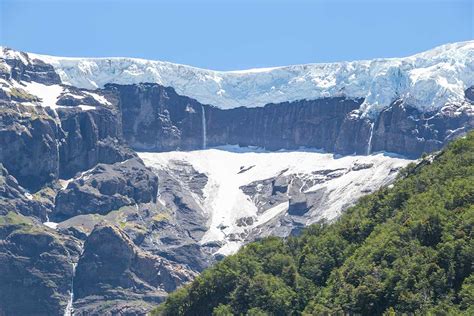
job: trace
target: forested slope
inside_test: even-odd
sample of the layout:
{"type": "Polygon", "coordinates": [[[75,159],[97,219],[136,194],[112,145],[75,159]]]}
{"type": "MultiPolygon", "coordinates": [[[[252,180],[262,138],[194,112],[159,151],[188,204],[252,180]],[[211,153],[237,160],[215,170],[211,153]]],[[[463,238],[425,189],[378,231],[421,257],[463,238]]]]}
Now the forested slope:
{"type": "Polygon", "coordinates": [[[333,224],[319,224],[308,227],[301,236],[287,239],[269,238],[247,245],[235,255],[228,257],[204,272],[191,284],[172,294],[154,313],[166,315],[282,315],[351,313],[369,315],[401,313],[474,314],[474,278],[473,271],[474,247],[473,234],[474,214],[474,132],[453,142],[438,155],[425,157],[420,164],[411,164],[401,172],[395,184],[365,197],[333,224]]]}

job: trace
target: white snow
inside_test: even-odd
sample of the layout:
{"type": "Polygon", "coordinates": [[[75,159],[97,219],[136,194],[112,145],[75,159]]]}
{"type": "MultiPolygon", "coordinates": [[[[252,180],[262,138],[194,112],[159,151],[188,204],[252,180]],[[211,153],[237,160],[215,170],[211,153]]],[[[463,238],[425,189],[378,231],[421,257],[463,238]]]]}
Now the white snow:
{"type": "MultiPolygon", "coordinates": [[[[368,156],[348,156],[336,159],[333,155],[316,151],[290,151],[269,152],[262,150],[254,150],[231,146],[186,152],[146,153],[138,153],[146,165],[159,169],[165,169],[169,170],[174,161],[183,161],[193,166],[197,171],[208,175],[208,181],[204,189],[204,200],[200,202],[209,219],[209,229],[200,242],[202,244],[215,241],[225,241],[224,245],[218,252],[226,255],[232,253],[242,245],[241,241],[228,241],[229,234],[248,234],[250,230],[263,224],[288,210],[288,202],[277,205],[260,214],[254,202],[239,188],[252,182],[266,179],[276,176],[286,169],[283,175],[298,174],[303,174],[310,177],[313,171],[329,169],[346,168],[348,172],[337,178],[331,179],[320,185],[328,187],[325,197],[328,207],[313,216],[314,221],[324,218],[330,220],[338,216],[345,205],[355,200],[369,190],[374,190],[393,178],[396,173],[389,174],[390,169],[407,165],[411,160],[392,157],[381,153],[368,156]],[[252,217],[256,220],[251,227],[238,227],[235,222],[241,217],[252,217]],[[375,164],[372,168],[355,171],[349,171],[355,162],[375,164]],[[253,167],[244,172],[238,172],[252,166],[253,167]]],[[[318,190],[317,185],[309,190],[318,190]]]]}
{"type": "Polygon", "coordinates": [[[64,179],[59,179],[58,181],[60,185],[62,190],[66,189],[69,184],[73,179],[74,181],[74,178],[69,178],[71,179],[62,180],[64,179]]]}
{"type": "Polygon", "coordinates": [[[89,95],[93,97],[96,101],[102,104],[111,105],[111,103],[103,96],[99,95],[99,94],[87,91],[83,91],[84,93],[89,95]]]}
{"type": "Polygon", "coordinates": [[[49,221],[45,222],[42,224],[52,229],[57,229],[58,223],[49,221]]]}
{"type": "MultiPolygon", "coordinates": [[[[34,106],[51,107],[56,113],[56,109],[61,108],[72,108],[70,107],[61,105],[57,105],[58,98],[62,95],[66,95],[78,99],[82,99],[85,97],[71,94],[70,92],[66,92],[67,90],[66,88],[60,85],[47,85],[36,82],[22,82],[21,84],[14,80],[11,80],[8,84],[7,89],[15,88],[26,91],[28,93],[41,99],[39,102],[22,102],[23,105],[34,106]]],[[[104,104],[110,104],[104,97],[94,93],[85,91],[83,92],[90,95],[95,98],[98,102],[102,102],[104,104]]],[[[95,106],[80,104],[77,107],[84,111],[96,109],[95,106]]]]}
{"type": "MultiPolygon", "coordinates": [[[[271,103],[336,96],[345,96],[351,98],[365,98],[361,113],[373,115],[396,99],[401,98],[423,111],[436,110],[449,102],[463,103],[465,89],[474,85],[474,40],[440,46],[428,51],[408,57],[332,63],[311,64],[237,71],[214,71],[165,62],[131,58],[71,58],[29,54],[30,58],[42,60],[53,65],[59,75],[63,83],[83,88],[93,89],[102,87],[107,83],[128,84],[150,82],[172,87],[180,94],[194,98],[204,104],[209,104],[222,108],[232,108],[240,106],[256,107],[271,103]]],[[[20,54],[4,49],[2,53],[23,58],[20,54]]]]}
{"type": "Polygon", "coordinates": [[[95,106],[85,105],[81,105],[83,104],[77,106],[82,109],[84,111],[93,110],[97,108],[95,106]]]}
{"type": "Polygon", "coordinates": [[[56,104],[58,98],[63,91],[63,87],[59,85],[46,85],[35,82],[24,82],[25,86],[24,88],[27,92],[40,98],[41,100],[41,105],[45,107],[50,107],[54,109],[58,107],[56,104]]]}

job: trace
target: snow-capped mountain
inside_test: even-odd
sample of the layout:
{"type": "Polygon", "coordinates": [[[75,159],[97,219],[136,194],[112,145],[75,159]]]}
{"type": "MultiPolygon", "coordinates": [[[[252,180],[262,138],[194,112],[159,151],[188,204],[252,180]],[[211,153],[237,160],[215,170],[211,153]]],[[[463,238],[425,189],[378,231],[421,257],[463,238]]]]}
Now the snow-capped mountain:
{"type": "Polygon", "coordinates": [[[64,58],[25,53],[6,48],[0,49],[0,233],[5,242],[0,245],[0,258],[7,258],[0,274],[10,276],[19,270],[36,284],[30,288],[13,277],[0,284],[0,292],[6,288],[12,293],[4,304],[8,308],[41,306],[43,314],[57,314],[74,309],[82,314],[113,313],[123,310],[144,313],[175,289],[220,257],[232,253],[245,243],[269,235],[287,236],[318,220],[333,220],[361,196],[391,182],[399,169],[423,154],[438,150],[451,140],[474,128],[473,41],[446,45],[406,58],[305,65],[241,71],[219,72],[163,62],[126,58],[64,58]],[[31,293],[27,298],[10,289],[31,293]]]}
{"type": "MultiPolygon", "coordinates": [[[[242,106],[249,107],[257,107],[272,103],[342,96],[365,99],[360,109],[365,113],[375,114],[397,99],[403,99],[411,105],[424,112],[437,110],[448,103],[458,103],[464,101],[464,91],[474,85],[474,40],[440,46],[428,51],[408,57],[319,64],[312,64],[225,72],[208,70],[166,62],[129,58],[68,58],[29,54],[30,58],[35,58],[52,65],[60,77],[63,84],[90,89],[103,88],[106,83],[126,84],[155,83],[168,87],[173,87],[177,93],[193,98],[202,103],[226,109],[242,106]]],[[[3,50],[3,58],[19,56],[17,52],[3,50]]]]}

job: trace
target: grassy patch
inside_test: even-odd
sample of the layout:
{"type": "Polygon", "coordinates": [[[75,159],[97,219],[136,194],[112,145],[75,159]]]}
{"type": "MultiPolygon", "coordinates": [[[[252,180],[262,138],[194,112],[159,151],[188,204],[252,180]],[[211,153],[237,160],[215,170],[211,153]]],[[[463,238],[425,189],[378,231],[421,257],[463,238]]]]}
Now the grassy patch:
{"type": "Polygon", "coordinates": [[[9,94],[10,95],[12,99],[19,101],[40,101],[40,99],[38,97],[31,94],[20,88],[11,88],[9,94]]]}

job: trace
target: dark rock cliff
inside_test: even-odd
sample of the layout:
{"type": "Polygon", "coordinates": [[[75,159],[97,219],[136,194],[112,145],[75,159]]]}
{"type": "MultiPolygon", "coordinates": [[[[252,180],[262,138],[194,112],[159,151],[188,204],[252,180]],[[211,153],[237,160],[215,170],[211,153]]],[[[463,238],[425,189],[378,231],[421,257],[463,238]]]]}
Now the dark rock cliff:
{"type": "Polygon", "coordinates": [[[90,169],[98,163],[112,163],[135,157],[134,153],[124,145],[122,138],[120,120],[116,111],[99,106],[96,110],[82,111],[76,108],[66,109],[59,109],[58,112],[61,122],[61,129],[64,133],[64,138],[60,145],[59,156],[60,163],[59,174],[59,178],[71,178],[76,172],[90,169]]]}
{"type": "Polygon", "coordinates": [[[422,153],[440,149],[447,141],[473,128],[474,122],[472,111],[469,105],[471,90],[466,90],[466,103],[458,105],[447,105],[440,111],[433,113],[422,113],[400,100],[396,101],[389,105],[374,119],[361,116],[359,109],[364,99],[350,99],[338,97],[271,104],[257,108],[239,108],[224,110],[208,105],[203,105],[193,99],[179,95],[171,88],[166,88],[156,84],[147,83],[136,85],[107,85],[106,90],[116,94],[121,112],[124,138],[134,149],[157,151],[201,149],[205,147],[232,144],[263,147],[269,150],[288,149],[296,149],[302,147],[312,147],[339,154],[365,154],[376,151],[387,151],[414,158],[419,157],[422,153]]]}
{"type": "Polygon", "coordinates": [[[122,141],[120,120],[116,111],[101,106],[93,110],[83,111],[76,107],[58,109],[57,114],[49,108],[27,106],[0,100],[1,105],[0,114],[0,160],[8,170],[19,182],[23,186],[32,190],[37,190],[43,185],[59,178],[68,179],[79,171],[90,169],[98,163],[112,163],[135,157],[134,153],[122,141]]]}
{"type": "Polygon", "coordinates": [[[95,93],[105,100],[101,103],[93,97],[87,90],[61,85],[61,80],[53,67],[39,60],[31,60],[27,54],[20,53],[22,58],[2,59],[6,66],[0,65],[0,76],[6,83],[0,85],[0,161],[4,166],[18,181],[25,188],[36,191],[44,185],[59,178],[71,178],[76,172],[90,169],[98,163],[112,163],[130,158],[136,155],[123,142],[120,113],[116,108],[113,96],[100,95],[100,91],[95,93]],[[47,86],[59,85],[64,89],[55,104],[62,106],[56,109],[40,106],[42,100],[26,91],[25,82],[33,82],[47,86]],[[87,106],[87,111],[78,105],[87,106]]]}

